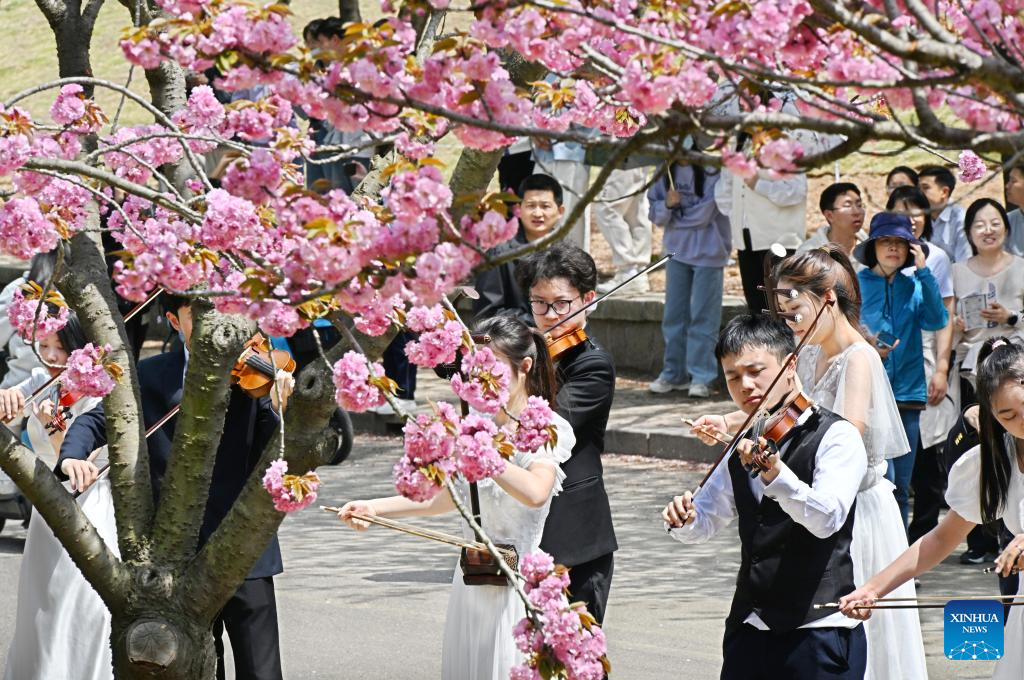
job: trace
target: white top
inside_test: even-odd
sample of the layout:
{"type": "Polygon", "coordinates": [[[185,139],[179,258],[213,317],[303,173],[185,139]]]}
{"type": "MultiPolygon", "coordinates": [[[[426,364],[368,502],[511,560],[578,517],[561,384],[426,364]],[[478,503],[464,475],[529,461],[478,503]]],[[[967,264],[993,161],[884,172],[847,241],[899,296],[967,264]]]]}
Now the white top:
{"type": "Polygon", "coordinates": [[[789,249],[795,249],[804,241],[806,213],[807,183],[806,176],[802,174],[774,180],[769,178],[766,170],[759,170],[759,178],[752,190],[743,179],[723,169],[721,179],[715,185],[715,202],[720,212],[729,217],[732,230],[732,242],[737,249],[747,249],[743,235],[744,228],[749,230],[752,250],[766,250],[775,242],[789,249]]]}
{"type": "Polygon", "coordinates": [[[888,378],[877,352],[867,342],[857,341],[829,360],[824,359],[819,345],[805,346],[797,360],[797,373],[806,394],[819,405],[855,423],[863,424],[863,441],[867,456],[868,474],[860,487],[865,490],[874,484],[874,469],[885,460],[906,454],[910,448],[888,378]]]}
{"type": "MultiPolygon", "coordinates": [[[[962,314],[958,301],[970,295],[982,294],[987,296],[989,303],[997,301],[1013,313],[1020,315],[1021,311],[1024,307],[1024,258],[1013,256],[1011,263],[996,275],[983,278],[970,269],[970,261],[953,263],[952,272],[953,286],[958,303],[957,314],[962,314]]],[[[962,356],[962,370],[973,373],[976,365],[977,355],[983,342],[991,337],[1004,335],[1024,340],[1024,325],[1019,322],[1015,327],[990,322],[988,327],[974,328],[964,332],[956,348],[958,360],[962,356]]]]}
{"type": "MultiPolygon", "coordinates": [[[[981,511],[980,474],[981,466],[981,449],[980,444],[966,452],[954,465],[950,471],[945,499],[951,509],[955,511],[967,521],[978,524],[982,524],[981,511]]],[[[1007,501],[1000,517],[1013,535],[1024,533],[1024,475],[1011,454],[1010,469],[1010,477],[1007,492],[1007,501]]],[[[1007,448],[1012,453],[1015,449],[1012,442],[1007,448]]]]}
{"type": "MultiPolygon", "coordinates": [[[[516,451],[510,462],[526,470],[535,464],[549,465],[555,470],[556,478],[550,497],[543,506],[536,508],[529,507],[511,496],[492,479],[486,479],[477,483],[483,527],[494,543],[512,543],[520,555],[536,550],[539,546],[550,505],[550,498],[561,492],[565,474],[560,465],[570,458],[576,440],[569,422],[554,413],[554,421],[558,441],[554,447],[543,447],[535,453],[516,451]]],[[[463,479],[456,481],[456,487],[468,507],[469,487],[463,479]]],[[[463,519],[463,531],[466,538],[475,540],[475,534],[463,519]]]]}
{"type": "MultiPolygon", "coordinates": [[[[825,432],[816,453],[813,477],[810,485],[800,480],[795,473],[782,461],[780,475],[767,486],[759,475],[749,480],[749,488],[759,503],[765,494],[776,502],[792,519],[820,539],[828,538],[842,527],[856,498],[860,484],[866,472],[866,455],[857,429],[847,421],[837,421],[825,432]]],[[[697,516],[694,522],[682,528],[672,528],[668,531],[672,537],[684,543],[703,543],[731,523],[737,514],[733,485],[727,462],[723,461],[693,499],[697,516]]],[[[800,627],[854,627],[859,623],[838,612],[800,627]]],[[[753,611],[744,621],[762,630],[768,630],[767,626],[753,611]]],[[[784,457],[789,445],[788,441],[779,450],[784,457]]],[[[801,418],[800,423],[811,415],[808,410],[801,418]]]]}
{"type": "Polygon", "coordinates": [[[1010,232],[1003,247],[1009,252],[1015,255],[1024,257],[1024,213],[1018,208],[1008,213],[1010,232]]]}

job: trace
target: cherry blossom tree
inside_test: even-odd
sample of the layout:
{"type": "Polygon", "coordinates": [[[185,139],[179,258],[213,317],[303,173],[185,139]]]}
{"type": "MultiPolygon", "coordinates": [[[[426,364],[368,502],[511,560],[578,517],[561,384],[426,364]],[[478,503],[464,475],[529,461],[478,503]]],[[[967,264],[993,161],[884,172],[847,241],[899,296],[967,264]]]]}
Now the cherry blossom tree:
{"type": "MultiPolygon", "coordinates": [[[[560,239],[598,193],[612,169],[637,154],[722,166],[739,175],[798,173],[886,141],[959,156],[962,176],[973,181],[1019,160],[1024,146],[1024,0],[653,0],[511,0],[382,2],[382,21],[350,24],[344,38],[314,52],[298,45],[287,7],[218,0],[171,0],[131,4],[131,24],[120,46],[129,61],[145,70],[152,99],[90,76],[88,31],[99,5],[39,0],[57,38],[61,78],[12,96],[0,104],[0,177],[9,182],[0,206],[0,250],[23,258],[70,243],[52,281],[34,282],[11,309],[20,333],[30,340],[63,324],[61,303],[77,311],[92,344],[69,359],[66,379],[85,393],[105,395],[120,560],[113,555],[53,475],[5,429],[0,430],[0,464],[32,501],[112,612],[116,677],[212,678],[211,622],[285,516],[316,498],[315,468],[328,454],[327,420],[336,403],[357,411],[393,398],[377,357],[398,324],[420,333],[408,350],[411,361],[429,367],[462,356],[462,368],[452,381],[453,395],[493,414],[507,397],[507,376],[486,348],[475,348],[445,298],[476,269],[498,263],[487,250],[513,237],[517,227],[500,194],[487,191],[502,151],[518,136],[583,143],[605,159],[585,196],[558,231],[501,257],[504,261],[560,239]],[[256,324],[269,334],[288,336],[319,318],[328,318],[347,334],[347,342],[303,371],[281,430],[227,518],[202,550],[197,544],[208,481],[223,424],[230,369],[256,324]],[[98,239],[106,229],[123,245],[113,284],[123,297],[141,302],[160,289],[193,296],[196,324],[179,423],[161,504],[153,507],[137,381],[98,239]],[[302,169],[314,150],[336,162],[366,152],[351,147],[315,148],[294,113],[391,145],[352,196],[304,190],[302,169]],[[150,125],[117,127],[90,97],[97,88],[111,89],[152,116],[150,125]],[[185,88],[185,74],[217,68],[214,88],[250,94],[224,106],[209,86],[185,88]],[[236,152],[215,189],[201,157],[219,146],[236,152]],[[446,181],[436,144],[448,136],[466,147],[446,181]],[[22,107],[29,96],[52,99],[49,120],[33,120],[22,107]]],[[[482,479],[501,472],[509,447],[536,448],[549,442],[547,404],[532,402],[511,430],[443,404],[406,422],[404,451],[393,472],[400,493],[421,500],[452,489],[453,478],[482,479]]],[[[524,582],[512,575],[530,613],[516,635],[527,660],[515,677],[598,677],[604,637],[564,600],[562,572],[538,555],[524,562],[524,582]]]]}

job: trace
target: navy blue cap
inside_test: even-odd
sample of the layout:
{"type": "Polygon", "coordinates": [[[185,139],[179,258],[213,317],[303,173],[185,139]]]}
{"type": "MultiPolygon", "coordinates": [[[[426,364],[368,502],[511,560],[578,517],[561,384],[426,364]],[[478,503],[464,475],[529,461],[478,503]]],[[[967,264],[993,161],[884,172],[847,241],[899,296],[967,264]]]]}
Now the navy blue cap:
{"type": "MultiPolygon", "coordinates": [[[[854,250],[854,255],[857,260],[866,266],[873,267],[877,262],[874,250],[874,241],[881,238],[899,238],[921,246],[926,257],[929,252],[929,246],[914,236],[910,218],[906,215],[893,212],[880,212],[871,219],[868,239],[856,246],[854,250]]],[[[903,268],[913,266],[914,262],[913,252],[909,252],[903,268]]]]}

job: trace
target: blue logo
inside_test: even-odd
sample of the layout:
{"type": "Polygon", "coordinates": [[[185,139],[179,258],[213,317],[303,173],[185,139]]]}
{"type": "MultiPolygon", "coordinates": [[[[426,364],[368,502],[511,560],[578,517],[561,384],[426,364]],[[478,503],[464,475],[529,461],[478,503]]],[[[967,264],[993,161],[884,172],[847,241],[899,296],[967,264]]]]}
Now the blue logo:
{"type": "Polygon", "coordinates": [[[946,658],[953,660],[999,660],[1004,653],[1004,608],[1001,602],[993,600],[955,600],[947,603],[944,608],[944,645],[946,658]]]}

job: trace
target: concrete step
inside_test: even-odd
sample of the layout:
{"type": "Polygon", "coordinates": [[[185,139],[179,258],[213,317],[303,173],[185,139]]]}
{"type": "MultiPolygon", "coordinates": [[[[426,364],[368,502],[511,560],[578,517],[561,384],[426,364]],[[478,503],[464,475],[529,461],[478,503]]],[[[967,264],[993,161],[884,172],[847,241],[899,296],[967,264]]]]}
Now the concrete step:
{"type": "MultiPolygon", "coordinates": [[[[690,399],[683,391],[661,395],[648,392],[645,382],[621,378],[616,382],[616,393],[606,433],[606,452],[703,463],[715,461],[721,447],[708,447],[690,434],[682,419],[694,419],[705,414],[722,414],[736,409],[724,392],[713,393],[709,399],[690,399]]],[[[417,381],[417,412],[428,412],[431,401],[454,401],[455,397],[446,383],[429,372],[420,370],[417,381]]],[[[397,416],[364,413],[351,415],[355,431],[370,434],[400,436],[404,424],[397,416]]]]}

